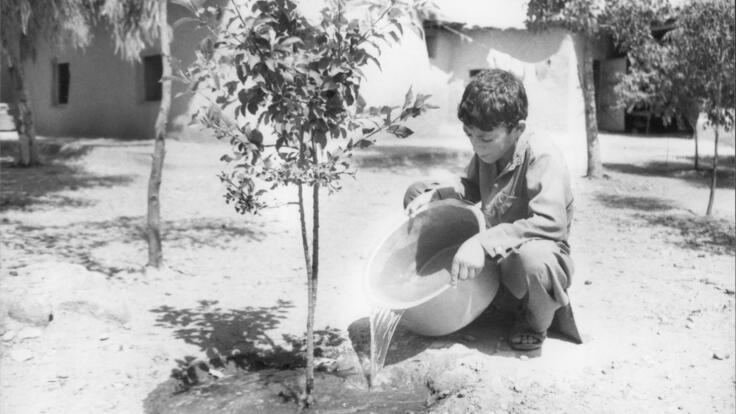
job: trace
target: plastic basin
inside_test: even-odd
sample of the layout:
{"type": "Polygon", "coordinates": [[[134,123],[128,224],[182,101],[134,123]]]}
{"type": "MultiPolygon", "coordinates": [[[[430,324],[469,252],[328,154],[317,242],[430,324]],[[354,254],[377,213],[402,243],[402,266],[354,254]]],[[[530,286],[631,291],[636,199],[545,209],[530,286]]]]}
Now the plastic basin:
{"type": "Polygon", "coordinates": [[[449,334],[467,325],[486,309],[498,291],[499,285],[498,271],[496,265],[488,264],[476,278],[458,281],[456,289],[450,286],[450,270],[454,254],[462,243],[485,227],[483,215],[478,208],[458,200],[446,200],[433,203],[425,210],[412,217],[408,218],[389,234],[373,253],[364,275],[364,286],[370,300],[374,306],[404,311],[401,323],[408,329],[420,335],[437,336],[449,334]]]}

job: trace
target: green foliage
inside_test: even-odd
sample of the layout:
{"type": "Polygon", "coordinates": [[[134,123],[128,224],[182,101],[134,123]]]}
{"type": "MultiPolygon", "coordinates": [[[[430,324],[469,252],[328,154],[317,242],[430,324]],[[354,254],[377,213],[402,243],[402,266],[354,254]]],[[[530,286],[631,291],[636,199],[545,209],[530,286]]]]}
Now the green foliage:
{"type": "Polygon", "coordinates": [[[628,73],[623,76],[616,90],[622,103],[629,107],[644,103],[666,118],[671,118],[682,106],[695,105],[706,114],[712,124],[728,128],[733,127],[734,109],[734,4],[727,0],[717,0],[705,2],[692,2],[673,14],[677,18],[675,29],[666,34],[660,43],[648,33],[631,31],[624,23],[614,28],[624,42],[628,42],[630,66],[628,73]]]}
{"type": "Polygon", "coordinates": [[[293,0],[248,1],[249,10],[242,10],[233,4],[230,10],[200,7],[197,11],[198,24],[211,25],[213,14],[220,16],[224,30],[211,29],[211,35],[200,44],[195,64],[179,72],[177,78],[189,85],[191,90],[209,97],[209,105],[196,113],[192,120],[205,125],[217,138],[231,143],[232,151],[221,159],[232,164],[232,170],[219,176],[227,186],[226,201],[234,204],[238,212],[255,212],[268,205],[263,196],[275,188],[287,185],[304,185],[325,187],[332,191],[339,189],[341,177],[354,174],[351,164],[353,150],[371,145],[376,134],[382,131],[404,138],[413,132],[398,123],[421,114],[428,108],[428,96],[407,91],[402,106],[367,107],[359,91],[365,76],[362,69],[369,64],[381,65],[377,59],[381,48],[397,41],[407,28],[419,29],[406,19],[409,12],[408,4],[395,0],[385,3],[370,3],[368,17],[348,19],[343,1],[329,0],[315,23],[304,17],[293,0]]]}
{"type": "Polygon", "coordinates": [[[527,13],[527,25],[530,29],[541,30],[547,29],[551,27],[561,27],[577,33],[582,33],[588,35],[592,35],[598,32],[599,28],[599,17],[603,12],[603,5],[601,1],[591,0],[530,0],[528,4],[527,13]]]}
{"type": "Polygon", "coordinates": [[[91,28],[96,20],[95,15],[97,0],[46,0],[42,1],[28,0],[1,0],[0,5],[0,34],[2,38],[3,48],[17,55],[13,58],[24,60],[35,57],[35,47],[40,40],[44,40],[55,46],[70,46],[74,48],[85,48],[92,39],[91,28]]]}
{"type": "Polygon", "coordinates": [[[125,59],[131,61],[140,60],[140,53],[145,47],[154,43],[159,36],[159,22],[162,18],[158,2],[168,0],[104,0],[100,8],[100,13],[104,18],[112,33],[112,38],[115,44],[115,50],[125,59]]]}

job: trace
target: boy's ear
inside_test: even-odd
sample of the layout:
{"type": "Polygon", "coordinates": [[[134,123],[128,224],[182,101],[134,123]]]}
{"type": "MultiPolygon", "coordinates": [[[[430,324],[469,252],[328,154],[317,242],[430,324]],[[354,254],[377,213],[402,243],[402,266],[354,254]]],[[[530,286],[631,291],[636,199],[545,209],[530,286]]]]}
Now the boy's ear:
{"type": "Polygon", "coordinates": [[[512,130],[520,136],[526,129],[526,124],[525,120],[520,120],[514,128],[514,130],[512,130]]]}

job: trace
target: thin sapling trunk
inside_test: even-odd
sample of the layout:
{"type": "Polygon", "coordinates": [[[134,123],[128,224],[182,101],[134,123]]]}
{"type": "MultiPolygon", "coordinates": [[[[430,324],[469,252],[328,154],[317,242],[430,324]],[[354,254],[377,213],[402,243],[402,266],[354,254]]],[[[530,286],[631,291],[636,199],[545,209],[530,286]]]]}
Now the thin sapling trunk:
{"type": "Polygon", "coordinates": [[[602,174],[602,167],[596,115],[594,75],[593,66],[593,46],[591,37],[586,35],[583,61],[583,78],[584,100],[586,123],[587,151],[587,158],[588,162],[587,169],[587,178],[599,178],[602,174]]]}
{"type": "Polygon", "coordinates": [[[159,0],[159,4],[161,16],[159,30],[162,64],[162,94],[160,107],[156,122],[155,131],[154,151],[152,159],[152,164],[148,187],[147,231],[148,247],[148,267],[161,268],[163,261],[161,238],[160,211],[160,190],[165,153],[165,139],[171,102],[171,87],[170,44],[167,17],[167,0],[159,0]]]}

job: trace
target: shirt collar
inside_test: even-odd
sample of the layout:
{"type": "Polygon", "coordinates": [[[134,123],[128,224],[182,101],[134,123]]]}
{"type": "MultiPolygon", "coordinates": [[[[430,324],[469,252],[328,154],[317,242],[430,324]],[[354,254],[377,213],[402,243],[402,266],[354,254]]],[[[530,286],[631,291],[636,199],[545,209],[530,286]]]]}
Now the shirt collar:
{"type": "Polygon", "coordinates": [[[527,134],[522,134],[517,141],[511,161],[507,165],[502,171],[501,174],[514,170],[523,163],[524,157],[528,147],[529,147],[529,140],[527,134]]]}

